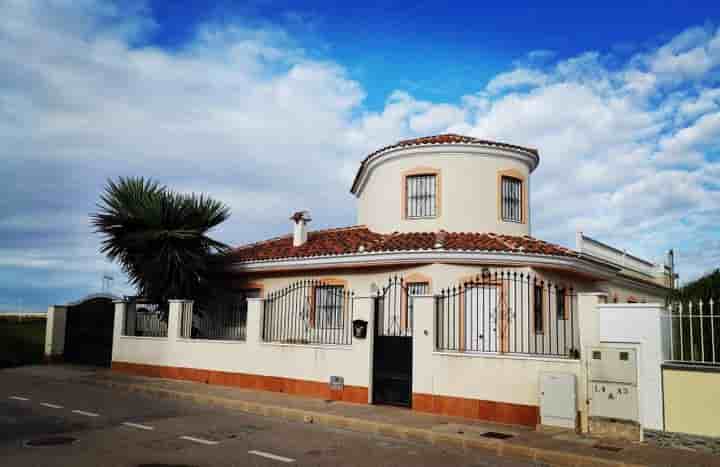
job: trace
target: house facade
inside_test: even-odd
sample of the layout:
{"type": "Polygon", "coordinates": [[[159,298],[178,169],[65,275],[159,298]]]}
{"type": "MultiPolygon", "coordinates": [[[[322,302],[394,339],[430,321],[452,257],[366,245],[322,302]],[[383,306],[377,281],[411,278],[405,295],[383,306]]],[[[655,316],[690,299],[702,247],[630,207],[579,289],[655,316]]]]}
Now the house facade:
{"type": "Polygon", "coordinates": [[[236,248],[232,270],[242,279],[233,286],[259,294],[274,290],[302,278],[325,279],[347,283],[353,290],[366,292],[373,285],[382,284],[389,274],[402,275],[409,284],[423,284],[422,291],[432,294],[457,285],[488,268],[500,268],[528,272],[543,278],[561,282],[577,291],[605,292],[610,302],[643,302],[663,300],[672,283],[669,268],[631,255],[579,233],[574,250],[531,237],[531,175],[540,162],[539,153],[533,149],[457,135],[440,135],[399,142],[370,154],[361,163],[351,189],[357,200],[357,225],[327,230],[309,231],[309,214],[300,211],[292,216],[293,234],[236,248]]]}
{"type": "Polygon", "coordinates": [[[113,351],[113,367],[119,370],[192,379],[201,374],[201,380],[363,403],[384,403],[409,407],[416,410],[534,426],[541,421],[540,380],[543,374],[568,374],[574,380],[572,408],[564,415],[549,414],[544,420],[565,426],[587,428],[587,407],[579,402],[586,399],[584,358],[598,338],[593,313],[598,303],[663,303],[674,281],[670,267],[649,262],[579,233],[574,250],[532,237],[531,178],[541,159],[536,149],[451,134],[402,141],[375,151],[362,161],[350,190],[357,200],[357,225],[323,230],[310,230],[311,214],[301,211],[292,214],[289,234],[234,249],[222,282],[236,295],[238,305],[215,324],[207,324],[183,303],[167,324],[171,348],[155,349],[154,337],[138,337],[127,325],[127,316],[136,316],[128,303],[116,319],[116,334],[121,335],[113,351]],[[251,359],[229,357],[225,347],[221,358],[212,357],[220,345],[234,341],[253,347],[251,359]],[[204,336],[216,347],[197,347],[198,337],[204,336]]]}

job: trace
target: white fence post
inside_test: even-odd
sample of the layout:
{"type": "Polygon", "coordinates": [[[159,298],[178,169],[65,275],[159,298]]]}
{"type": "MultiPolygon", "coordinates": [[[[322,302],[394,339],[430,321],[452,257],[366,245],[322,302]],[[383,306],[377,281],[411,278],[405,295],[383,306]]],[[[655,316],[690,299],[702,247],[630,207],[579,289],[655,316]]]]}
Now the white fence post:
{"type": "Polygon", "coordinates": [[[577,399],[579,404],[581,432],[586,433],[589,431],[589,408],[590,400],[588,366],[588,362],[592,347],[599,345],[600,341],[600,328],[599,316],[597,308],[608,296],[604,293],[578,293],[577,305],[577,311],[578,327],[581,359],[580,380],[577,385],[578,391],[577,399]]]}
{"type": "Polygon", "coordinates": [[[417,295],[412,297],[413,303],[413,320],[412,385],[411,395],[420,394],[434,395],[433,382],[434,367],[433,354],[435,347],[435,337],[436,333],[435,324],[435,300],[433,295],[417,295]]]}
{"type": "MultiPolygon", "coordinates": [[[[354,300],[353,320],[363,320],[367,321],[367,333],[365,339],[352,338],[352,348],[353,352],[359,352],[362,356],[361,360],[367,369],[366,373],[368,393],[368,403],[372,403],[372,384],[373,362],[374,334],[374,297],[370,296],[355,297],[354,300]]],[[[350,323],[351,328],[352,333],[352,323],[350,323]]]]}
{"type": "Polygon", "coordinates": [[[167,338],[172,341],[177,340],[181,335],[180,322],[181,324],[181,316],[186,308],[189,306],[191,311],[192,309],[193,301],[181,299],[171,299],[169,302],[169,311],[167,327],[167,338]]]}
{"type": "Polygon", "coordinates": [[[55,357],[61,356],[64,352],[64,345],[66,329],[66,319],[67,307],[55,305],[48,308],[46,323],[45,348],[45,355],[46,359],[51,360],[55,357]]]}
{"type": "Polygon", "coordinates": [[[262,341],[263,316],[264,308],[264,299],[260,298],[248,298],[247,301],[246,336],[246,341],[248,345],[259,345],[262,341]]]}
{"type": "Polygon", "coordinates": [[[113,302],[114,304],[114,320],[112,354],[111,361],[116,361],[119,354],[119,349],[121,344],[120,340],[124,332],[124,327],[127,319],[126,316],[131,305],[125,300],[117,300],[113,302]]]}

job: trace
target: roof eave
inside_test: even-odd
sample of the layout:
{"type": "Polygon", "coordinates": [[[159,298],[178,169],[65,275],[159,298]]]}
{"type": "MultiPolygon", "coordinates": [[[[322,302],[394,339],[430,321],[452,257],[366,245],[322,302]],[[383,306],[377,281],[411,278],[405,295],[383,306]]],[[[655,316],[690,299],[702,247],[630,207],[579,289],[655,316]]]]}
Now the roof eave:
{"type": "Polygon", "coordinates": [[[576,256],[551,255],[527,253],[437,249],[433,250],[391,251],[319,256],[298,258],[284,258],[234,262],[229,269],[235,272],[269,272],[291,270],[295,271],[321,268],[325,269],[355,267],[367,267],[397,265],[433,263],[493,265],[500,264],[515,266],[559,267],[594,276],[600,279],[609,279],[616,275],[620,268],[576,256]]]}

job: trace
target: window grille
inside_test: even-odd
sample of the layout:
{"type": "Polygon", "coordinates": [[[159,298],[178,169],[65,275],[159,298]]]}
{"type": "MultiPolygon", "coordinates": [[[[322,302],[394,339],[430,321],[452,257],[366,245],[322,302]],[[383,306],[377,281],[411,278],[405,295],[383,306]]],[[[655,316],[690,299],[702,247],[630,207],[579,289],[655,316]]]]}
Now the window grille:
{"type": "Polygon", "coordinates": [[[558,320],[566,320],[566,304],[565,289],[559,289],[557,294],[556,301],[557,308],[556,312],[558,320]]]}
{"type": "Polygon", "coordinates": [[[502,204],[502,217],[503,221],[522,222],[522,181],[516,178],[503,176],[501,182],[502,204]]]}
{"type": "Polygon", "coordinates": [[[408,303],[408,316],[411,317],[407,320],[409,324],[410,323],[414,314],[414,302],[411,297],[417,295],[425,295],[429,294],[429,283],[407,283],[408,303]]]}
{"type": "Polygon", "coordinates": [[[343,326],[343,318],[342,314],[344,299],[344,290],[343,286],[318,286],[315,290],[315,305],[317,314],[316,321],[316,327],[320,329],[341,329],[343,326]]]}
{"type": "Polygon", "coordinates": [[[406,177],[406,216],[409,218],[418,218],[435,217],[437,214],[437,176],[433,174],[426,174],[422,175],[415,175],[406,177]]]}
{"type": "Polygon", "coordinates": [[[543,287],[537,284],[534,288],[534,328],[536,334],[541,334],[544,332],[543,313],[543,287]]]}

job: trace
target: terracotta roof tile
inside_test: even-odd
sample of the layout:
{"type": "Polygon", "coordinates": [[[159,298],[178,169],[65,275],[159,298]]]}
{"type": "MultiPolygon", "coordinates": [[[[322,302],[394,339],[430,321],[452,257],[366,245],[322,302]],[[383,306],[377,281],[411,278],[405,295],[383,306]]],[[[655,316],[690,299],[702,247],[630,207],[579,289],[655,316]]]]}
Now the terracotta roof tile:
{"type": "Polygon", "coordinates": [[[233,259],[240,262],[290,258],[298,258],[350,254],[361,252],[382,252],[432,250],[438,247],[449,250],[526,253],[559,256],[577,256],[577,253],[572,250],[527,236],[513,236],[490,233],[420,232],[381,234],[371,231],[364,226],[351,227],[308,232],[308,242],[298,247],[292,247],[292,236],[285,236],[236,248],[233,253],[233,259]]]}

